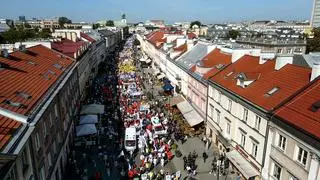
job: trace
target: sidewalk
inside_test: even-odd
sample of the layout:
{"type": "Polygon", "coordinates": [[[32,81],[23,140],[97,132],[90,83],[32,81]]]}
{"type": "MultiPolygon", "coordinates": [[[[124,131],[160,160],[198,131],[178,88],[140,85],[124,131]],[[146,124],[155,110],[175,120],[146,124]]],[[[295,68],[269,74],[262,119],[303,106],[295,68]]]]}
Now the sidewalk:
{"type": "MultiPolygon", "coordinates": [[[[175,157],[171,162],[172,163],[173,163],[176,170],[180,170],[182,173],[182,179],[187,176],[186,171],[183,170],[183,156],[187,156],[191,151],[191,153],[195,150],[199,157],[198,157],[196,161],[196,165],[198,165],[196,179],[201,180],[210,180],[217,179],[217,177],[213,174],[209,174],[209,172],[211,168],[211,163],[214,158],[215,151],[217,152],[218,150],[211,147],[205,152],[208,154],[208,158],[206,159],[206,163],[204,163],[202,156],[203,153],[206,149],[204,144],[199,138],[195,137],[192,138],[189,138],[184,144],[178,143],[178,149],[181,151],[182,155],[180,158],[175,157]]],[[[233,180],[236,178],[235,174],[230,174],[230,172],[227,176],[227,177],[223,176],[220,176],[219,179],[224,180],[233,180]]]]}

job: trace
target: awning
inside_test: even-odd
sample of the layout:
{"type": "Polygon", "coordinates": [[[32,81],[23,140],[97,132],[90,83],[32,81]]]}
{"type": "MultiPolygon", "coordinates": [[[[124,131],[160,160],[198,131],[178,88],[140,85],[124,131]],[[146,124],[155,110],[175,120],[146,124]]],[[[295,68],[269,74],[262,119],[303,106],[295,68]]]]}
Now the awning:
{"type": "Polygon", "coordinates": [[[148,58],[146,61],[147,64],[151,62],[150,58],[149,60],[148,58]]]}
{"type": "Polygon", "coordinates": [[[78,126],[76,128],[76,136],[84,136],[94,134],[98,133],[97,132],[97,130],[95,124],[86,124],[78,126]]]}
{"type": "Polygon", "coordinates": [[[159,80],[165,77],[166,76],[162,73],[156,77],[158,78],[156,79],[160,79],[159,80]]]}
{"type": "Polygon", "coordinates": [[[84,105],[81,109],[80,115],[87,114],[103,114],[104,112],[104,105],[96,104],[90,104],[88,105],[84,105]]]}
{"type": "Polygon", "coordinates": [[[254,177],[258,175],[259,175],[259,173],[237,150],[233,150],[227,153],[226,154],[227,157],[231,162],[242,174],[247,179],[251,178],[249,177],[254,177]]]}
{"type": "Polygon", "coordinates": [[[160,73],[160,70],[156,69],[154,72],[155,76],[156,75],[160,73]]]}
{"type": "Polygon", "coordinates": [[[176,96],[175,96],[170,99],[170,106],[172,106],[176,105],[181,102],[185,101],[185,99],[180,95],[176,96]]]}
{"type": "Polygon", "coordinates": [[[180,111],[184,117],[191,127],[195,126],[203,122],[204,120],[196,111],[190,104],[188,101],[185,101],[178,103],[177,106],[180,111]]]}
{"type": "Polygon", "coordinates": [[[79,124],[81,125],[84,124],[93,124],[98,123],[98,116],[96,115],[83,115],[85,116],[80,116],[80,120],[79,124]]]}

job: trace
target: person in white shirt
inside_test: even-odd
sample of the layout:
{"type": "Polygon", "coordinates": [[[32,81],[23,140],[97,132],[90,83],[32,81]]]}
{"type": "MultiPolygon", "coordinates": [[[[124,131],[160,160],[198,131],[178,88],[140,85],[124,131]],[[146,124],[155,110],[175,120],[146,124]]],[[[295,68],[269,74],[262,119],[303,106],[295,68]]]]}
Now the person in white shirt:
{"type": "Polygon", "coordinates": [[[165,162],[164,158],[161,158],[161,166],[164,167],[165,162]]]}

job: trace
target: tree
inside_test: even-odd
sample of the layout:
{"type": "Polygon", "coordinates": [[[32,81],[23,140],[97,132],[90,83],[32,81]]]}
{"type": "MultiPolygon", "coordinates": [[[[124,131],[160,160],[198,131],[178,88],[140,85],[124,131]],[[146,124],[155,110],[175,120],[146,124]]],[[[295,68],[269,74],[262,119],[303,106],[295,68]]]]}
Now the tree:
{"type": "Polygon", "coordinates": [[[199,28],[201,26],[201,22],[199,21],[194,21],[190,23],[190,28],[191,28],[195,25],[197,25],[199,28]]]}
{"type": "Polygon", "coordinates": [[[313,36],[313,38],[308,38],[307,41],[307,53],[312,52],[319,52],[320,50],[320,28],[315,28],[312,30],[313,36]]]}
{"type": "Polygon", "coordinates": [[[62,28],[64,27],[64,24],[68,23],[72,23],[72,21],[66,17],[59,17],[58,21],[61,29],[62,28]]]}
{"type": "Polygon", "coordinates": [[[30,24],[26,23],[24,23],[24,27],[27,28],[32,28],[30,24]]]}
{"type": "Polygon", "coordinates": [[[100,27],[100,24],[98,23],[94,24],[92,26],[93,29],[96,29],[100,27]]]}
{"type": "Polygon", "coordinates": [[[227,38],[235,39],[241,35],[239,31],[235,30],[230,30],[227,34],[227,38]]]}
{"type": "Polygon", "coordinates": [[[49,28],[43,28],[42,30],[38,31],[38,37],[41,38],[47,38],[51,37],[51,32],[49,28]]]}
{"type": "Polygon", "coordinates": [[[113,20],[110,20],[106,21],[106,26],[114,26],[114,21],[113,20]]]}

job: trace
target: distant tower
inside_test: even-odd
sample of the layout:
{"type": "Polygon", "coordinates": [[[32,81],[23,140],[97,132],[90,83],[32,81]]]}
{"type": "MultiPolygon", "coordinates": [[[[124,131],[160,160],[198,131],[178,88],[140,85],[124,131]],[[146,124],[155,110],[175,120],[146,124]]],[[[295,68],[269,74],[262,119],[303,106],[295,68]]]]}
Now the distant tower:
{"type": "Polygon", "coordinates": [[[126,15],[124,14],[122,14],[122,17],[121,22],[125,24],[127,24],[126,15]]]}
{"type": "Polygon", "coordinates": [[[312,12],[312,16],[311,23],[312,27],[320,27],[320,0],[314,0],[313,10],[312,12]]]}

